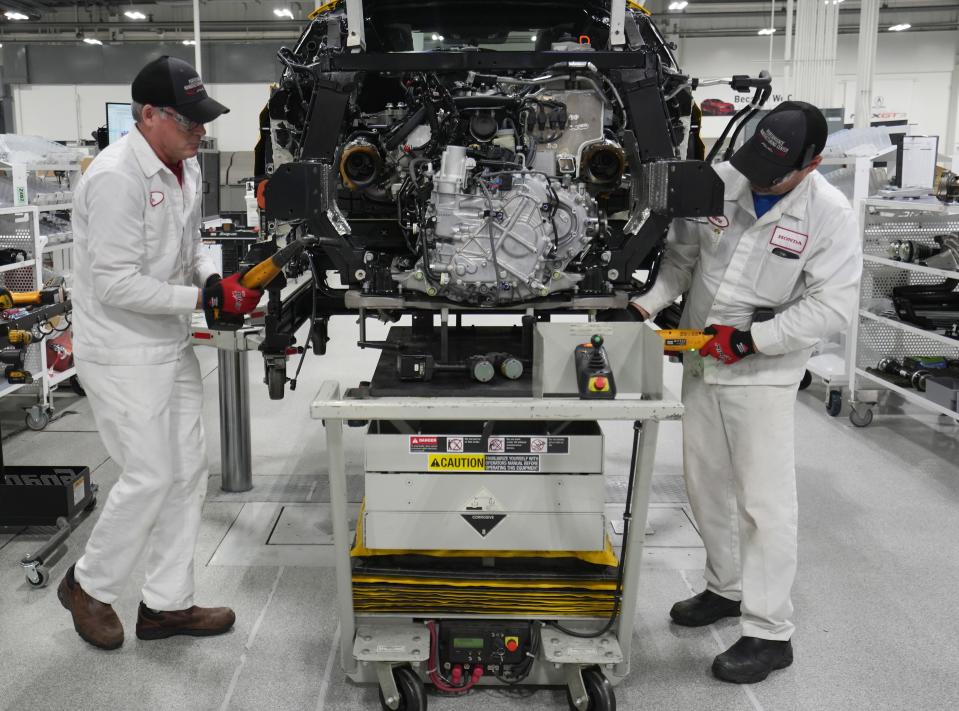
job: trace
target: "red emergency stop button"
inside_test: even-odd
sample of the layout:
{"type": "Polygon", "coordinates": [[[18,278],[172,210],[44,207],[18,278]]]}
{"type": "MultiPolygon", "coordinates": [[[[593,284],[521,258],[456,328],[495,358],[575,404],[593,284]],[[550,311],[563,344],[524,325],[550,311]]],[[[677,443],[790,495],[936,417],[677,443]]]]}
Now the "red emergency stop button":
{"type": "Polygon", "coordinates": [[[510,652],[514,652],[518,649],[519,645],[519,641],[518,637],[511,636],[505,638],[505,645],[506,649],[510,652]]]}
{"type": "Polygon", "coordinates": [[[604,391],[607,387],[607,379],[602,376],[597,376],[593,378],[593,385],[597,391],[604,391]]]}

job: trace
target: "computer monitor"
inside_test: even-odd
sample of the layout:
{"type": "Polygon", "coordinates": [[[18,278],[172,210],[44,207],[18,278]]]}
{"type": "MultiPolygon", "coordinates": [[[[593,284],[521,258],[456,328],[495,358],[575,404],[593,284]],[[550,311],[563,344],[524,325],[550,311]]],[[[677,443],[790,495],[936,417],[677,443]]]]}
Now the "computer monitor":
{"type": "Polygon", "coordinates": [[[132,129],[135,124],[131,111],[131,103],[126,103],[106,102],[106,109],[108,140],[110,144],[114,143],[128,133],[132,129]]]}

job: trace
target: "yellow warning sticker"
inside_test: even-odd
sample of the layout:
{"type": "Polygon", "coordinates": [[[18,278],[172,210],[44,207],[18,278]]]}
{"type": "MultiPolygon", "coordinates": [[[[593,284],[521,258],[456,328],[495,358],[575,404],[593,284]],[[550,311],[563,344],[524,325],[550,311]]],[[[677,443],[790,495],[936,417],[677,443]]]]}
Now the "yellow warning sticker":
{"type": "Polygon", "coordinates": [[[428,461],[428,470],[433,471],[485,471],[486,467],[486,455],[482,454],[463,454],[459,455],[443,454],[434,454],[429,456],[428,461]]]}
{"type": "Polygon", "coordinates": [[[429,454],[427,467],[429,471],[500,472],[540,472],[540,455],[520,454],[499,455],[489,454],[437,454],[429,454]]]}

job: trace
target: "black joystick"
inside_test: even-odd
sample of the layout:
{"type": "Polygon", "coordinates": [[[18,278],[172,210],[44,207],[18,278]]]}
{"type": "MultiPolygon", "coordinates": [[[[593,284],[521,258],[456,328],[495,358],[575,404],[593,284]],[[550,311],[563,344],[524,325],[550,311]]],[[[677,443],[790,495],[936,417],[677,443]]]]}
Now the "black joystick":
{"type": "Polygon", "coordinates": [[[574,357],[580,399],[613,399],[616,393],[615,382],[607,354],[605,350],[603,337],[598,334],[594,334],[588,343],[575,346],[574,357]]]}

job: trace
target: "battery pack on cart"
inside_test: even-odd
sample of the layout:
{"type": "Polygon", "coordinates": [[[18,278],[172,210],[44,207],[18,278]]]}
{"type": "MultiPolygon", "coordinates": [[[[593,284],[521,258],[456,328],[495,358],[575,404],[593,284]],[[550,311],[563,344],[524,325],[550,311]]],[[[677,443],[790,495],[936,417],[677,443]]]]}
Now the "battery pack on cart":
{"type": "Polygon", "coordinates": [[[0,525],[12,526],[19,525],[31,525],[36,526],[55,525],[60,516],[69,519],[91,503],[93,496],[89,468],[84,466],[73,467],[67,466],[56,467],[42,466],[4,466],[0,484],[0,525]]]}

